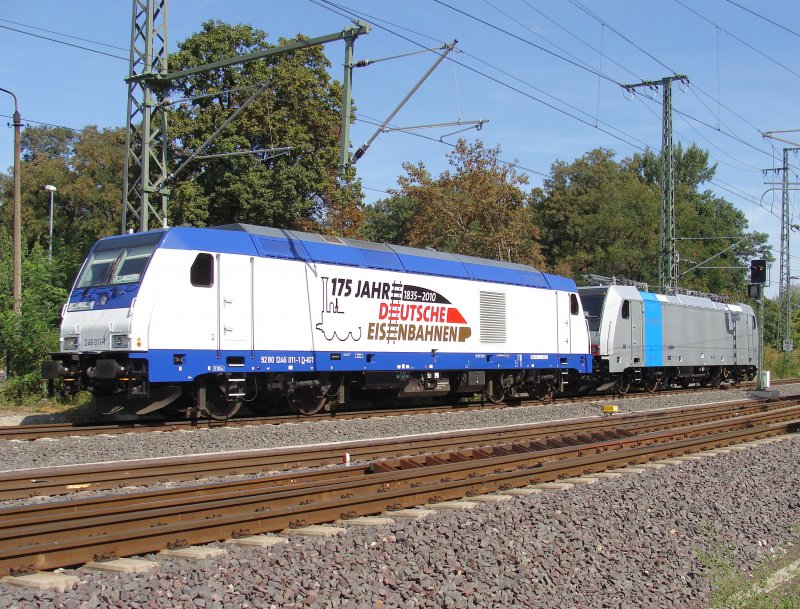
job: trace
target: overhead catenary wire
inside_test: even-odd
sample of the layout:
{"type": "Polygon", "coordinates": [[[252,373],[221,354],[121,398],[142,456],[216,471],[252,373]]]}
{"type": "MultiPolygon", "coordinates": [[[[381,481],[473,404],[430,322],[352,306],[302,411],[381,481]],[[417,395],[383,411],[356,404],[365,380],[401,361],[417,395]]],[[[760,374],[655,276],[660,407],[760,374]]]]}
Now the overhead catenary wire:
{"type": "Polygon", "coordinates": [[[14,21],[0,18],[0,22],[8,23],[22,27],[47,33],[76,40],[123,51],[128,52],[130,49],[126,47],[122,47],[68,34],[14,21]]]}
{"type": "Polygon", "coordinates": [[[725,0],[729,3],[771,24],[785,31],[798,37],[800,37],[800,33],[797,32],[785,26],[762,15],[751,9],[744,6],[733,0],[725,0]]]}
{"type": "MultiPolygon", "coordinates": [[[[613,138],[641,151],[645,150],[648,146],[643,141],[640,145],[632,142],[635,138],[613,127],[606,129],[599,127],[590,120],[583,119],[569,112],[499,79],[450,56],[449,60],[456,62],[464,68],[508,89],[518,93],[577,121],[608,135],[613,138]],[[624,134],[625,138],[609,130],[613,129],[624,134]]],[[[330,4],[338,9],[348,12],[350,18],[369,19],[370,17],[366,14],[348,9],[329,0],[318,0],[326,5],[330,4]]],[[[420,43],[406,36],[395,31],[390,27],[375,22],[375,26],[388,32],[416,46],[424,47],[420,43]]],[[[528,86],[535,89],[532,85],[517,78],[516,80],[524,83],[528,86]]],[[[466,52],[462,48],[462,54],[471,57],[475,57],[466,52]]],[[[486,65],[492,66],[485,62],[480,62],[486,65]]],[[[386,24],[385,20],[380,20],[386,24]]]]}
{"type": "MultiPolygon", "coordinates": [[[[61,125],[25,118],[23,121],[26,124],[30,123],[55,128],[64,129],[75,132],[79,132],[83,129],[79,129],[61,125]]],[[[13,116],[5,114],[0,114],[0,117],[4,118],[8,118],[13,120],[13,116]]]]}
{"type": "MultiPolygon", "coordinates": [[[[710,146],[714,148],[732,160],[741,164],[738,167],[726,162],[711,156],[715,161],[729,166],[740,171],[746,171],[759,172],[762,170],[754,166],[744,163],[740,161],[718,146],[704,135],[682,115],[679,115],[686,125],[710,146]]],[[[660,118],[658,114],[653,108],[648,105],[644,105],[641,96],[634,96],[636,100],[643,104],[646,110],[652,114],[655,118],[660,118]]],[[[676,129],[675,131],[685,143],[690,143],[689,139],[680,135],[680,132],[676,129]]]]}
{"type": "MultiPolygon", "coordinates": [[[[417,137],[444,145],[452,149],[456,149],[456,144],[448,142],[414,131],[410,131],[391,125],[397,132],[417,137]]],[[[516,168],[524,172],[543,177],[551,177],[548,173],[526,167],[516,162],[509,161],[498,159],[498,162],[504,165],[516,168]]],[[[383,122],[377,119],[361,114],[356,120],[365,122],[372,125],[379,125],[383,122]]]]}
{"type": "MultiPolygon", "coordinates": [[[[611,25],[597,15],[590,11],[576,0],[570,0],[574,5],[597,21],[602,25],[606,26],[649,57],[670,71],[675,72],[668,65],[661,61],[645,49],[631,40],[611,25]]],[[[724,135],[732,138],[765,154],[769,153],[752,145],[746,142],[732,133],[728,133],[712,126],[705,122],[677,109],[673,110],[688,118],[713,129],[724,135]]],[[[441,4],[441,0],[432,0],[441,4]]],[[[752,126],[757,130],[759,128],[752,126]]],[[[512,36],[519,38],[515,35],[512,36]]],[[[694,90],[694,88],[689,89],[694,90]]]]}
{"type": "MultiPolygon", "coordinates": [[[[588,68],[590,68],[589,64],[567,50],[559,46],[531,28],[518,19],[514,17],[507,12],[493,4],[488,0],[482,0],[485,4],[515,23],[536,37],[551,45],[563,54],[571,58],[575,61],[588,68]]],[[[598,73],[602,73],[601,69],[598,73]]]]}
{"type": "Polygon", "coordinates": [[[776,59],[770,56],[753,45],[701,14],[693,8],[684,3],[682,0],[673,0],[675,2],[701,19],[718,28],[726,34],[783,69],[800,79],[800,74],[776,59]]]}
{"type": "Polygon", "coordinates": [[[0,28],[45,40],[67,46],[83,50],[105,56],[125,61],[129,61],[129,58],[116,55],[103,51],[68,42],[22,30],[8,26],[0,25],[0,28]]]}
{"type": "MultiPolygon", "coordinates": [[[[521,0],[523,4],[537,13],[563,31],[578,42],[595,52],[602,54],[602,50],[598,50],[580,37],[572,32],[567,28],[560,24],[545,13],[531,4],[528,0],[521,0]]],[[[607,57],[610,62],[629,74],[633,76],[639,81],[646,80],[642,76],[632,71],[627,67],[616,61],[613,58],[607,57]]],[[[604,28],[604,23],[600,25],[604,28]]]]}
{"type": "Polygon", "coordinates": [[[584,6],[577,0],[567,0],[577,8],[589,16],[603,24],[627,42],[636,48],[641,52],[663,67],[674,75],[679,73],[646,50],[637,44],[584,6]]]}
{"type": "Polygon", "coordinates": [[[559,59],[588,72],[596,76],[599,76],[609,82],[622,86],[622,84],[609,76],[601,73],[587,65],[572,60],[544,47],[489,22],[448,4],[442,0],[432,0],[432,1],[445,7],[462,15],[503,33],[559,59]]]}
{"type": "MultiPolygon", "coordinates": [[[[669,66],[660,60],[651,53],[625,36],[610,24],[599,16],[590,11],[576,0],[568,0],[574,5],[601,24],[605,25],[615,33],[660,65],[674,74],[677,73],[669,66]]],[[[715,98],[706,92],[695,83],[688,89],[699,99],[694,90],[702,93],[745,123],[760,133],[763,131],[731,109],[726,105],[721,103],[719,96],[715,98]]],[[[725,135],[731,135],[719,129],[707,124],[684,113],[684,115],[713,129],[725,135]]],[[[704,104],[702,104],[709,112],[712,116],[716,115],[704,104]]],[[[734,131],[725,125],[731,133],[734,131]]],[[[716,114],[718,119],[719,113],[716,114]]],[[[762,153],[766,151],[760,150],[762,153]]]]}

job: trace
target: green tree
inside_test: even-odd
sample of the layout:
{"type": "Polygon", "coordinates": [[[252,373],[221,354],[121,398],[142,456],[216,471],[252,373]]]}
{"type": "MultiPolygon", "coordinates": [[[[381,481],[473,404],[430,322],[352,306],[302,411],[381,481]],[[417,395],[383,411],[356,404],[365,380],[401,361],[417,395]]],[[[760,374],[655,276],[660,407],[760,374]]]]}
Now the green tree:
{"type": "MultiPolygon", "coordinates": [[[[167,95],[187,100],[174,105],[169,120],[169,132],[174,141],[175,167],[206,141],[213,132],[262,85],[269,86],[203,150],[203,155],[227,154],[231,155],[194,161],[180,177],[172,192],[171,221],[176,224],[208,225],[239,222],[324,231],[345,235],[354,234],[360,223],[361,190],[351,171],[345,180],[337,179],[339,125],[342,88],[327,72],[330,64],[319,46],[195,75],[176,81],[167,95]],[[254,150],[268,150],[289,146],[288,154],[230,154],[254,150]]],[[[178,52],[170,56],[170,70],[175,71],[270,48],[265,33],[250,26],[207,21],[200,32],[180,43],[178,52]]],[[[281,45],[292,41],[279,39],[281,45]]]]}
{"type": "MultiPolygon", "coordinates": [[[[659,225],[660,209],[659,158],[649,151],[617,163],[611,150],[596,149],[570,164],[560,161],[554,163],[543,187],[534,191],[533,221],[541,229],[543,253],[550,268],[576,277],[586,272],[645,281],[656,288],[658,278],[659,225]]],[[[681,261],[679,287],[743,297],[745,292],[745,267],[750,257],[770,256],[765,233],[747,233],[747,222],[743,213],[726,200],[715,196],[710,190],[700,190],[701,186],[713,178],[715,167],[708,164],[708,153],[693,145],[684,151],[680,145],[676,149],[675,191],[678,250],[681,261]],[[729,267],[722,269],[691,269],[694,265],[729,267]],[[705,264],[699,264],[718,254],[705,264]]]]}
{"type": "MultiPolygon", "coordinates": [[[[122,172],[124,161],[124,129],[99,130],[91,125],[79,131],[43,126],[26,128],[21,139],[21,197],[23,238],[28,250],[38,244],[47,249],[49,237],[49,193],[43,189],[46,184],[55,184],[53,232],[53,256],[63,274],[57,284],[65,287],[73,278],[85,255],[98,238],[119,233],[119,222],[122,197],[122,172]]],[[[0,200],[4,202],[0,216],[1,229],[10,234],[12,224],[13,174],[0,176],[0,200]]]]}
{"type": "Polygon", "coordinates": [[[24,397],[24,392],[18,391],[20,385],[29,388],[41,388],[42,384],[39,369],[40,362],[51,352],[58,348],[58,328],[61,308],[67,297],[67,290],[53,282],[59,274],[55,265],[48,261],[46,252],[38,243],[32,250],[24,252],[22,273],[23,293],[21,312],[16,314],[11,307],[11,240],[6,233],[0,233],[0,329],[0,358],[12,379],[19,378],[19,383],[12,383],[16,398],[24,397]]]}
{"type": "Polygon", "coordinates": [[[605,149],[594,149],[570,164],[558,160],[552,165],[550,177],[544,180],[543,187],[533,191],[532,220],[541,232],[541,243],[547,266],[557,272],[576,277],[586,273],[625,277],[645,281],[652,281],[657,275],[657,261],[654,255],[658,248],[658,196],[632,172],[614,160],[615,152],[605,149]]]}
{"type": "Polygon", "coordinates": [[[41,388],[39,365],[49,352],[57,349],[60,312],[78,268],[92,244],[101,237],[117,233],[119,224],[124,143],[124,131],[120,129],[102,130],[90,126],[78,131],[47,127],[27,127],[21,140],[21,191],[23,240],[22,297],[21,313],[14,313],[11,300],[12,267],[11,240],[13,185],[12,175],[0,175],[0,337],[0,359],[13,377],[10,386],[15,399],[23,395],[19,388],[28,390],[41,388]],[[49,237],[49,193],[43,189],[46,184],[54,184],[58,189],[54,197],[53,258],[49,261],[47,253],[49,237]]]}
{"type": "Polygon", "coordinates": [[[540,265],[543,261],[537,244],[538,232],[529,222],[528,197],[521,187],[527,184],[527,177],[499,160],[500,147],[486,148],[480,140],[471,145],[460,139],[455,148],[447,157],[453,169],[444,172],[437,178],[432,177],[423,164],[405,163],[403,167],[407,175],[398,178],[399,187],[395,193],[395,204],[387,203],[388,207],[402,205],[413,217],[404,216],[403,223],[406,228],[404,239],[410,246],[429,247],[448,252],[540,265]]]}
{"type": "MultiPolygon", "coordinates": [[[[743,212],[723,198],[717,197],[703,185],[711,181],[716,173],[716,165],[709,165],[709,153],[692,143],[685,151],[680,143],[675,147],[675,188],[677,248],[679,256],[679,285],[706,292],[743,295],[749,259],[756,257],[772,258],[767,244],[768,234],[747,231],[748,223],[743,212]]],[[[660,158],[650,150],[626,162],[627,166],[660,195],[660,158]]]]}
{"type": "Polygon", "coordinates": [[[416,200],[412,198],[403,196],[397,196],[377,201],[373,204],[364,207],[363,220],[359,233],[360,238],[371,241],[389,243],[401,245],[408,245],[407,237],[410,233],[418,208],[416,200]]]}

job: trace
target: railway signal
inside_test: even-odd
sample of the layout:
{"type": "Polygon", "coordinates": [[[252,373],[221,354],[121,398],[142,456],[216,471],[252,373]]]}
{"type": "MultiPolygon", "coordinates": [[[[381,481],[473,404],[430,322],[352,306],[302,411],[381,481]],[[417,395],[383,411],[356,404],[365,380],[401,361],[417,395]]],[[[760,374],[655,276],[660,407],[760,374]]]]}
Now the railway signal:
{"type": "Polygon", "coordinates": [[[762,259],[755,259],[750,261],[750,284],[758,284],[762,285],[766,283],[766,260],[762,259]]]}

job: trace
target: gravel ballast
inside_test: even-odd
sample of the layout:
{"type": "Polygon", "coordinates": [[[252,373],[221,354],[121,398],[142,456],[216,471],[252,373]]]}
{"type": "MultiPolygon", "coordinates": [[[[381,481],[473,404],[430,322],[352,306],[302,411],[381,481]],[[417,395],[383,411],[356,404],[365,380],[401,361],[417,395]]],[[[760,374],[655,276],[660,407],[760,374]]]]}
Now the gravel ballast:
{"type": "Polygon", "coordinates": [[[312,607],[534,607],[549,608],[706,607],[711,589],[701,556],[730,553],[733,566],[746,566],[781,553],[797,539],[793,530],[800,506],[796,463],[800,455],[800,438],[598,483],[516,499],[509,502],[429,516],[426,520],[365,529],[350,527],[345,537],[323,540],[297,540],[268,549],[230,548],[226,557],[193,565],[151,556],[161,566],[150,574],[113,576],[77,571],[82,583],[65,593],[37,592],[0,586],[0,607],[312,607]]]}
{"type": "MultiPolygon", "coordinates": [[[[782,553],[797,541],[796,527],[800,513],[799,472],[800,438],[795,438],[561,491],[550,491],[468,511],[443,512],[420,520],[364,529],[349,526],[346,536],[330,539],[292,539],[285,545],[262,549],[212,544],[229,550],[227,557],[191,564],[150,555],[160,568],[143,575],[108,575],[68,569],[82,580],[74,589],[59,593],[0,586],[0,607],[202,607],[206,609],[236,607],[505,607],[578,608],[667,607],[706,608],[711,588],[705,571],[710,556],[726,556],[732,567],[747,568],[782,553]]],[[[131,447],[121,448],[123,436],[14,443],[14,462],[29,464],[37,459],[34,447],[43,447],[41,463],[68,463],[76,460],[58,460],[58,454],[76,452],[77,462],[96,461],[100,455],[121,454],[128,458],[165,454],[188,454],[209,439],[218,451],[302,443],[299,438],[345,440],[394,434],[430,431],[440,424],[414,416],[288,426],[295,429],[249,428],[182,433],[130,434],[131,447]]],[[[598,403],[437,415],[444,429],[516,423],[598,413],[598,403]]],[[[737,391],[657,397],[660,406],[740,398],[737,391]]],[[[639,399],[610,400],[624,410],[643,409],[639,399]]]]}
{"type": "MultiPolygon", "coordinates": [[[[76,436],[54,440],[12,441],[3,447],[3,457],[0,461],[0,471],[73,464],[271,448],[374,438],[382,438],[445,431],[519,424],[600,415],[603,404],[617,404],[621,413],[727,400],[747,399],[749,391],[727,389],[723,391],[689,391],[676,395],[658,395],[646,398],[633,397],[617,398],[608,397],[596,402],[559,403],[430,415],[415,415],[336,420],[314,423],[286,424],[279,426],[243,426],[156,433],[128,433],[99,436],[76,436]]],[[[781,387],[784,394],[800,393],[800,384],[781,387]]]]}

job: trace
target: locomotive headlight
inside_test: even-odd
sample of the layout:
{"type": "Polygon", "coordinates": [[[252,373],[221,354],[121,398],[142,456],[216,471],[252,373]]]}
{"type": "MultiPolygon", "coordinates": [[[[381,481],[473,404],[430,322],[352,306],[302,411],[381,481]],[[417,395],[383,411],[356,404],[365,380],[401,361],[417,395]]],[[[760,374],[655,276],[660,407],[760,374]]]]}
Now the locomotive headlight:
{"type": "Polygon", "coordinates": [[[111,343],[112,349],[129,349],[130,345],[130,339],[127,335],[119,334],[115,334],[111,336],[111,343]]]}
{"type": "Polygon", "coordinates": [[[79,340],[79,336],[68,336],[63,339],[63,351],[73,351],[78,349],[79,340]]]}

